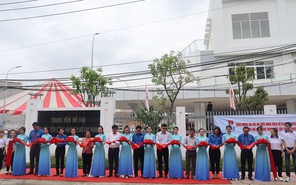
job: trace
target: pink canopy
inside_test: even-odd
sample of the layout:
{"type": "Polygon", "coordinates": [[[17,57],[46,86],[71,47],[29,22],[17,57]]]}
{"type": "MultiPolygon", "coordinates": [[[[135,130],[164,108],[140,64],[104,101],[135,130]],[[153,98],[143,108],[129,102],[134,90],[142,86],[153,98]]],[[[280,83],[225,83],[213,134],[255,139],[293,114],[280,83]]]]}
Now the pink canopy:
{"type": "MultiPolygon", "coordinates": [[[[86,107],[83,103],[80,95],[74,95],[69,87],[65,85],[56,79],[52,79],[46,83],[40,90],[34,91],[27,90],[6,98],[5,113],[15,115],[25,114],[27,99],[34,99],[39,98],[43,99],[43,108],[61,108],[82,107],[86,107]]],[[[3,108],[4,100],[1,100],[0,103],[1,107],[0,108],[0,113],[3,113],[3,108]]]]}

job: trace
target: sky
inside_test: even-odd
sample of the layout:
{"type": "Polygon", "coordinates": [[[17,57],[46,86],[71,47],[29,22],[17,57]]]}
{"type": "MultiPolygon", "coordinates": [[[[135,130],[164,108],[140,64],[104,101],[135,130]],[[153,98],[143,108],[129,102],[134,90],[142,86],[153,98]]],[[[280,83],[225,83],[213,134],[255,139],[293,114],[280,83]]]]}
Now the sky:
{"type": "MultiPolygon", "coordinates": [[[[159,58],[172,50],[181,51],[194,40],[203,38],[205,29],[209,0],[147,0],[141,1],[131,0],[31,0],[21,3],[17,3],[25,0],[3,0],[0,4],[0,79],[4,79],[7,72],[10,68],[21,65],[22,67],[10,71],[8,79],[20,79],[24,80],[31,79],[67,78],[73,75],[79,76],[79,69],[83,66],[91,66],[91,58],[92,38],[95,33],[100,33],[94,37],[94,52],[93,59],[95,67],[103,66],[103,74],[112,74],[143,70],[147,70],[149,62],[145,62],[129,65],[112,65],[143,61],[151,61],[155,58],[159,58]],[[93,10],[61,15],[19,20],[15,19],[90,9],[97,8],[93,10]],[[15,10],[21,8],[47,5],[65,2],[61,5],[15,10]]],[[[118,82],[115,86],[123,87],[128,83],[118,82]]],[[[130,81],[128,85],[143,83],[130,81]]],[[[23,84],[30,84],[26,80],[23,84]]],[[[148,79],[147,83],[152,83],[148,79]]]]}

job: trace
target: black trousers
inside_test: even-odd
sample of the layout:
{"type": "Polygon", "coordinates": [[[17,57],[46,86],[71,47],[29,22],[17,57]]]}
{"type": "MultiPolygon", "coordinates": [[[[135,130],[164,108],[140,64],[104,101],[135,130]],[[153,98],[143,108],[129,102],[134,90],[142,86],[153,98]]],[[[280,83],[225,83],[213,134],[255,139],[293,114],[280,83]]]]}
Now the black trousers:
{"type": "Polygon", "coordinates": [[[272,150],[273,160],[274,158],[275,167],[279,168],[278,169],[278,176],[281,177],[282,177],[282,165],[283,161],[282,154],[281,150],[272,150]]]}
{"type": "MultiPolygon", "coordinates": [[[[286,150],[285,149],[285,154],[286,170],[286,174],[289,178],[290,176],[290,156],[292,155],[293,162],[294,166],[295,172],[296,175],[296,152],[295,152],[292,154],[288,154],[286,150]]],[[[287,149],[291,150],[294,148],[289,148],[287,149]]]]}
{"type": "Polygon", "coordinates": [[[220,163],[221,153],[219,148],[218,148],[214,150],[210,148],[209,150],[209,154],[211,167],[212,174],[215,174],[216,171],[216,174],[219,174],[220,168],[220,163]]]}
{"type": "Polygon", "coordinates": [[[4,157],[3,151],[4,153],[4,148],[0,148],[0,171],[3,167],[3,163],[4,157]]]}
{"type": "Polygon", "coordinates": [[[60,173],[63,174],[63,171],[65,167],[64,161],[65,155],[65,147],[56,147],[55,153],[56,165],[56,174],[58,174],[59,176],[60,173]],[[59,171],[60,165],[60,160],[61,162],[61,171],[59,171]]]}
{"type": "Polygon", "coordinates": [[[93,154],[91,153],[92,154],[88,154],[82,153],[83,167],[83,174],[88,174],[90,173],[92,158],[93,154]]]}
{"type": "Polygon", "coordinates": [[[187,149],[186,154],[186,176],[189,176],[190,174],[190,170],[191,172],[191,176],[195,176],[196,162],[196,153],[195,149],[194,151],[188,151],[187,149]],[[190,168],[190,162],[191,164],[191,171],[190,168]]]}
{"type": "Polygon", "coordinates": [[[133,154],[134,162],[134,173],[137,177],[138,173],[138,169],[139,171],[138,164],[140,160],[140,165],[141,175],[143,175],[144,159],[144,147],[140,147],[140,148],[134,150],[134,156],[133,154]]]}
{"type": "Polygon", "coordinates": [[[9,171],[11,167],[11,172],[13,169],[13,166],[12,168],[13,164],[14,152],[12,152],[11,161],[11,165],[10,166],[6,166],[6,171],[9,171]]]}
{"type": "Polygon", "coordinates": [[[39,173],[38,172],[39,156],[41,147],[40,146],[39,144],[35,144],[34,146],[33,144],[30,150],[30,172],[33,173],[34,171],[34,161],[36,158],[36,162],[35,173],[39,173]]]}
{"type": "Polygon", "coordinates": [[[164,147],[161,151],[157,150],[158,165],[159,175],[163,176],[161,175],[163,175],[162,164],[162,163],[164,159],[165,167],[165,175],[168,175],[169,167],[168,161],[169,157],[169,151],[167,147],[165,149],[164,147]]]}
{"type": "Polygon", "coordinates": [[[119,153],[119,147],[117,148],[109,148],[108,152],[109,168],[109,174],[112,175],[113,175],[113,168],[114,170],[114,175],[117,175],[118,173],[118,169],[119,153]],[[115,163],[115,170],[113,164],[113,163],[115,163]]]}
{"type": "Polygon", "coordinates": [[[242,150],[241,153],[241,169],[242,177],[245,177],[245,166],[247,161],[248,167],[248,177],[251,178],[252,178],[253,166],[252,167],[253,163],[253,154],[252,150],[242,150]]]}

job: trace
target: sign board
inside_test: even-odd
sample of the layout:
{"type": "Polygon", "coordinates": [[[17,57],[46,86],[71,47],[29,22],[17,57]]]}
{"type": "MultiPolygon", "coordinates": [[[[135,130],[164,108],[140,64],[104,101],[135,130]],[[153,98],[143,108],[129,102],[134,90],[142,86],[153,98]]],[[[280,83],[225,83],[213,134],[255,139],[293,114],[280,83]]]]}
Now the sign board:
{"type": "Polygon", "coordinates": [[[296,115],[294,114],[270,114],[268,115],[253,115],[227,116],[229,115],[221,116],[214,116],[214,123],[215,125],[220,127],[222,132],[226,134],[226,127],[227,125],[231,125],[233,129],[232,128],[232,133],[236,135],[242,134],[243,132],[243,127],[247,126],[248,127],[250,128],[250,133],[254,135],[257,135],[257,127],[261,126],[263,127],[263,131],[265,135],[270,135],[270,132],[271,128],[277,128],[280,132],[284,131],[284,126],[285,122],[291,122],[293,126],[292,125],[292,130],[296,131],[296,115]]]}
{"type": "Polygon", "coordinates": [[[67,136],[70,135],[71,130],[73,127],[76,131],[76,135],[80,137],[85,137],[85,134],[86,130],[90,130],[92,132],[92,136],[96,135],[98,126],[100,126],[100,110],[55,110],[45,111],[41,110],[43,111],[38,111],[38,120],[41,129],[46,126],[50,128],[50,134],[54,136],[58,133],[58,128],[62,128],[67,136]]]}

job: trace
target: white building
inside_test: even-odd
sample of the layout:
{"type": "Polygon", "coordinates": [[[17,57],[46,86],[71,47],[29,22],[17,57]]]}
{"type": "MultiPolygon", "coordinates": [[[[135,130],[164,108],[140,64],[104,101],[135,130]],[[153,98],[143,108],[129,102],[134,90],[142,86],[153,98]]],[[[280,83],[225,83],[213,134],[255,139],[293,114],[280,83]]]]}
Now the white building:
{"type": "MultiPolygon", "coordinates": [[[[243,64],[248,68],[254,68],[255,72],[254,87],[263,85],[270,95],[270,100],[267,104],[275,104],[280,108],[287,109],[291,114],[296,112],[295,98],[296,65],[296,52],[295,48],[296,38],[295,32],[296,28],[295,20],[296,14],[295,10],[296,6],[296,1],[290,0],[260,0],[256,1],[248,0],[211,0],[207,22],[204,43],[204,47],[200,50],[200,41],[195,41],[184,50],[184,55],[194,62],[198,61],[201,65],[196,76],[200,76],[199,88],[212,87],[219,89],[227,87],[228,80],[226,77],[234,66],[243,64]],[[256,57],[255,52],[264,52],[256,57]]],[[[200,97],[224,97],[222,93],[212,94],[216,92],[206,92],[200,97]]]]}

